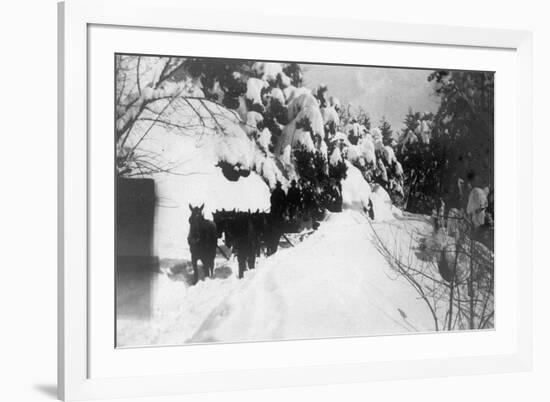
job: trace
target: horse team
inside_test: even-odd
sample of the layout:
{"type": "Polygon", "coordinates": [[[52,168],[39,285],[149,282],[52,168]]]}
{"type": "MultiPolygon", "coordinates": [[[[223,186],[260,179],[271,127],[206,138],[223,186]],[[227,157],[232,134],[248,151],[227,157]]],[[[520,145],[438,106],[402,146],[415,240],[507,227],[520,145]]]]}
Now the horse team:
{"type": "Polygon", "coordinates": [[[255,263],[262,250],[269,256],[277,251],[280,238],[283,234],[284,222],[279,215],[273,213],[244,211],[231,211],[221,210],[213,213],[213,221],[205,218],[203,212],[204,204],[198,207],[189,206],[191,213],[189,220],[190,227],[188,238],[192,259],[194,284],[198,282],[198,260],[202,263],[205,276],[213,278],[214,272],[214,262],[219,239],[223,237],[225,244],[237,257],[239,270],[238,277],[242,278],[246,269],[255,269],[255,263]]]}

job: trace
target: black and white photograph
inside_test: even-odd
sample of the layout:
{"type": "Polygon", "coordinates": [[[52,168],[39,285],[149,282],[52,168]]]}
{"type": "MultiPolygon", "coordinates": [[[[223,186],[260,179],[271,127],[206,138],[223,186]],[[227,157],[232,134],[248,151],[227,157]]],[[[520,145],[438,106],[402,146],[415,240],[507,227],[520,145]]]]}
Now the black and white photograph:
{"type": "Polygon", "coordinates": [[[120,53],[114,55],[114,137],[113,146],[115,194],[115,344],[117,348],[216,343],[293,340],[460,331],[494,330],[494,225],[494,71],[479,71],[313,63],[296,60],[259,60],[120,53]]]}

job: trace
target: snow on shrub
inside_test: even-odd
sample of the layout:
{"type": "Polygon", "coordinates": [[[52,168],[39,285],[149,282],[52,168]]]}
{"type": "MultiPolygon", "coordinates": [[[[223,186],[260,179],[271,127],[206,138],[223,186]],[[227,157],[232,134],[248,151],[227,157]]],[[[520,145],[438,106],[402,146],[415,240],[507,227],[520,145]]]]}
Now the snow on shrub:
{"type": "Polygon", "coordinates": [[[393,179],[390,179],[390,189],[392,192],[401,196],[404,197],[404,193],[402,185],[400,183],[393,179]]]}
{"type": "Polygon", "coordinates": [[[347,160],[353,164],[356,164],[361,166],[365,166],[365,159],[364,159],[359,146],[355,145],[348,145],[345,150],[345,156],[347,160]]]}
{"type": "MultiPolygon", "coordinates": [[[[303,93],[293,99],[288,104],[287,112],[288,114],[288,120],[291,121],[297,118],[298,114],[305,109],[319,109],[318,100],[310,93],[303,93]]],[[[321,120],[322,122],[322,115],[321,120]]]]}
{"type": "Polygon", "coordinates": [[[485,210],[488,205],[487,195],[486,191],[478,187],[474,187],[470,192],[468,200],[467,209],[467,213],[475,228],[476,228],[484,224],[485,220],[485,210]]]}
{"type": "Polygon", "coordinates": [[[341,104],[339,99],[333,96],[330,96],[329,102],[332,107],[337,111],[341,109],[341,104]]]}
{"type": "Polygon", "coordinates": [[[378,159],[377,164],[378,169],[380,177],[381,178],[383,182],[389,182],[389,180],[387,170],[382,160],[383,159],[378,159]]]}
{"type": "Polygon", "coordinates": [[[374,216],[374,220],[379,222],[386,221],[394,219],[392,211],[393,206],[389,195],[383,187],[377,184],[373,187],[370,199],[373,205],[374,216]]]}
{"type": "Polygon", "coordinates": [[[343,129],[346,134],[352,137],[355,136],[354,123],[349,123],[345,125],[343,129]]]}
{"type": "Polygon", "coordinates": [[[341,163],[343,162],[343,160],[341,152],[339,148],[339,147],[336,146],[332,152],[330,157],[329,162],[332,166],[336,166],[341,163]]]}
{"type": "Polygon", "coordinates": [[[404,135],[400,140],[401,145],[402,143],[406,148],[406,145],[413,144],[417,142],[418,141],[418,137],[417,136],[413,131],[409,130],[404,135]]]}
{"type": "Polygon", "coordinates": [[[272,136],[271,133],[268,128],[264,128],[260,133],[257,140],[258,145],[262,148],[263,151],[267,153],[269,150],[269,146],[271,143],[272,136]]]}
{"type": "Polygon", "coordinates": [[[291,148],[291,144],[287,144],[282,150],[280,154],[279,158],[283,164],[287,167],[293,166],[292,165],[291,148]]]}
{"type": "Polygon", "coordinates": [[[283,73],[279,75],[280,83],[279,81],[280,86],[281,86],[284,88],[288,87],[292,85],[292,81],[290,77],[283,73]]]}
{"type": "Polygon", "coordinates": [[[250,170],[254,157],[254,144],[240,127],[236,125],[231,125],[225,128],[225,132],[216,143],[216,151],[217,157],[220,162],[225,162],[230,165],[234,166],[237,170],[242,169],[246,169],[250,170]]]}
{"type": "Polygon", "coordinates": [[[292,145],[293,149],[297,145],[301,145],[306,149],[312,152],[316,151],[315,150],[315,146],[310,132],[303,129],[296,129],[293,134],[293,138],[292,145]]]}
{"type": "Polygon", "coordinates": [[[400,162],[396,160],[395,167],[395,174],[398,178],[402,178],[404,173],[403,170],[402,166],[400,162]]]}
{"type": "Polygon", "coordinates": [[[302,95],[306,94],[310,94],[311,96],[311,90],[305,87],[298,87],[298,88],[291,85],[290,85],[283,90],[284,96],[285,94],[286,103],[289,104],[296,98],[297,98],[302,95]]]}
{"type": "MultiPolygon", "coordinates": [[[[282,155],[285,151],[290,155],[292,150],[298,142],[296,134],[298,130],[296,127],[296,121],[292,121],[283,128],[281,135],[276,145],[276,149],[275,154],[284,159],[282,155]]],[[[314,148],[313,142],[310,137],[310,141],[305,141],[304,144],[310,151],[314,151],[315,147],[314,148]]],[[[304,136],[303,135],[303,130],[301,130],[300,137],[304,136]]],[[[310,136],[308,131],[307,134],[310,136]]],[[[300,138],[302,141],[304,139],[300,138]]]]}
{"type": "Polygon", "coordinates": [[[351,145],[347,137],[344,133],[338,132],[329,140],[332,142],[334,142],[340,144],[344,146],[348,146],[351,145]]]}
{"type": "Polygon", "coordinates": [[[256,131],[257,131],[258,127],[259,124],[263,122],[264,118],[263,117],[260,113],[253,111],[251,111],[247,113],[246,119],[245,130],[249,135],[256,131]]]}
{"type": "Polygon", "coordinates": [[[271,89],[269,93],[270,97],[274,100],[276,100],[282,105],[286,104],[285,103],[285,96],[283,92],[280,88],[275,87],[271,89]]]}
{"type": "Polygon", "coordinates": [[[417,132],[419,136],[424,144],[430,144],[431,130],[430,124],[427,120],[423,120],[418,122],[417,132]]]}
{"type": "Polygon", "coordinates": [[[279,74],[284,74],[282,65],[280,63],[266,62],[255,62],[252,68],[256,73],[259,76],[264,80],[269,82],[276,81],[279,74]]]}
{"type": "Polygon", "coordinates": [[[325,160],[327,159],[328,155],[328,148],[325,142],[326,141],[321,141],[319,149],[319,152],[325,160]]]}
{"type": "Polygon", "coordinates": [[[376,161],[375,146],[372,140],[372,137],[368,136],[366,136],[360,141],[359,145],[361,154],[364,158],[367,163],[376,164],[376,161]]]}
{"type": "Polygon", "coordinates": [[[340,124],[340,120],[337,112],[335,108],[331,106],[321,108],[321,113],[323,120],[324,124],[333,123],[337,126],[341,125],[340,124]]]}
{"type": "Polygon", "coordinates": [[[347,174],[346,178],[342,180],[342,187],[343,207],[346,209],[352,209],[365,212],[368,208],[369,199],[371,194],[371,189],[369,184],[364,179],[362,174],[359,169],[358,169],[350,163],[346,161],[347,170],[347,174]]]}
{"type": "Polygon", "coordinates": [[[269,84],[265,81],[260,79],[254,78],[248,78],[247,85],[246,98],[250,100],[254,104],[262,105],[262,99],[261,94],[263,89],[268,88],[269,84]]]}
{"type": "Polygon", "coordinates": [[[323,140],[324,134],[323,122],[318,103],[315,97],[309,93],[304,93],[292,101],[288,107],[288,118],[290,122],[284,127],[275,147],[275,154],[280,157],[288,167],[291,155],[284,156],[283,152],[292,152],[298,148],[306,152],[313,154],[318,150],[325,159],[327,152],[326,145],[323,140]]]}
{"type": "Polygon", "coordinates": [[[264,180],[270,188],[274,189],[278,180],[283,183],[286,181],[284,175],[281,171],[272,155],[265,156],[258,153],[254,162],[254,169],[264,180]]]}
{"type": "Polygon", "coordinates": [[[307,120],[312,130],[312,134],[319,135],[322,139],[324,136],[324,125],[323,120],[317,99],[310,93],[304,93],[293,100],[288,106],[288,120],[293,121],[294,120],[300,122],[307,120]]]}
{"type": "Polygon", "coordinates": [[[384,158],[387,165],[392,166],[396,162],[397,162],[393,148],[390,146],[384,146],[382,150],[382,154],[384,158]]]}
{"type": "Polygon", "coordinates": [[[383,139],[382,134],[379,128],[377,127],[373,129],[372,128],[371,133],[372,137],[376,152],[377,151],[381,151],[384,145],[383,143],[383,139]]]}

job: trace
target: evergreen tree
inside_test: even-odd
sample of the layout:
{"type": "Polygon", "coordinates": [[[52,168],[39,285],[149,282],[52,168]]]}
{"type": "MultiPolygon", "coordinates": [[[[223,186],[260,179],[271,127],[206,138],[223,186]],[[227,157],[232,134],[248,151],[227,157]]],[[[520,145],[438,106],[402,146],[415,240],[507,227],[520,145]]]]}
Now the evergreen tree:
{"type": "Polygon", "coordinates": [[[362,106],[359,106],[359,111],[357,115],[357,122],[362,125],[369,131],[371,130],[371,122],[370,117],[366,111],[362,106]]]}
{"type": "Polygon", "coordinates": [[[252,73],[252,68],[253,62],[235,59],[228,59],[188,58],[184,62],[181,70],[183,74],[187,74],[192,77],[200,80],[206,98],[215,101],[221,101],[216,90],[220,89],[224,92],[223,105],[231,109],[236,109],[239,105],[238,97],[243,96],[247,89],[246,82],[252,73]]]}
{"type": "Polygon", "coordinates": [[[420,113],[418,112],[413,112],[412,108],[410,107],[409,106],[408,112],[405,118],[404,123],[405,127],[401,130],[404,135],[410,131],[415,132],[418,126],[420,118],[420,113]]]}
{"type": "Polygon", "coordinates": [[[295,63],[289,63],[283,68],[283,72],[291,79],[291,84],[296,87],[301,87],[303,82],[303,75],[300,64],[295,63]]]}
{"type": "Polygon", "coordinates": [[[439,141],[441,146],[447,150],[449,158],[446,175],[450,181],[449,186],[458,177],[469,180],[473,186],[492,186],[494,174],[494,73],[490,72],[455,71],[439,70],[430,75],[429,80],[434,82],[436,94],[441,98],[441,103],[438,111],[434,117],[434,135],[439,141]]]}
{"type": "Polygon", "coordinates": [[[393,132],[391,126],[384,116],[381,120],[380,123],[379,128],[381,132],[384,145],[391,145],[391,144],[393,140],[393,132]]]}
{"type": "Polygon", "coordinates": [[[352,118],[351,109],[352,104],[346,104],[341,106],[338,111],[339,118],[341,126],[343,127],[349,123],[350,123],[352,118]]]}

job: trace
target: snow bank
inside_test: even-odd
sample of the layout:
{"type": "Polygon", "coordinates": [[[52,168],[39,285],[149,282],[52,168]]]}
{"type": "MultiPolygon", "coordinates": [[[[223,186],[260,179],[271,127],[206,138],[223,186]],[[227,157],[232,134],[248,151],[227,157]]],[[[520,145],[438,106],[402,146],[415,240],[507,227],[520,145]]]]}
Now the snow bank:
{"type": "MultiPolygon", "coordinates": [[[[185,274],[189,275],[184,264],[175,262],[161,268],[161,273],[153,273],[149,279],[150,283],[146,284],[133,278],[117,283],[117,295],[125,295],[125,304],[139,305],[145,295],[135,290],[148,288],[150,292],[149,310],[147,319],[137,319],[128,314],[124,314],[124,307],[117,310],[117,347],[160,345],[180,345],[186,342],[198,329],[210,312],[242,284],[236,277],[231,277],[220,279],[200,281],[194,286],[188,286],[185,279],[185,274]]],[[[230,269],[225,261],[217,260],[215,264],[218,268],[217,275],[222,276],[230,269]]]]}

